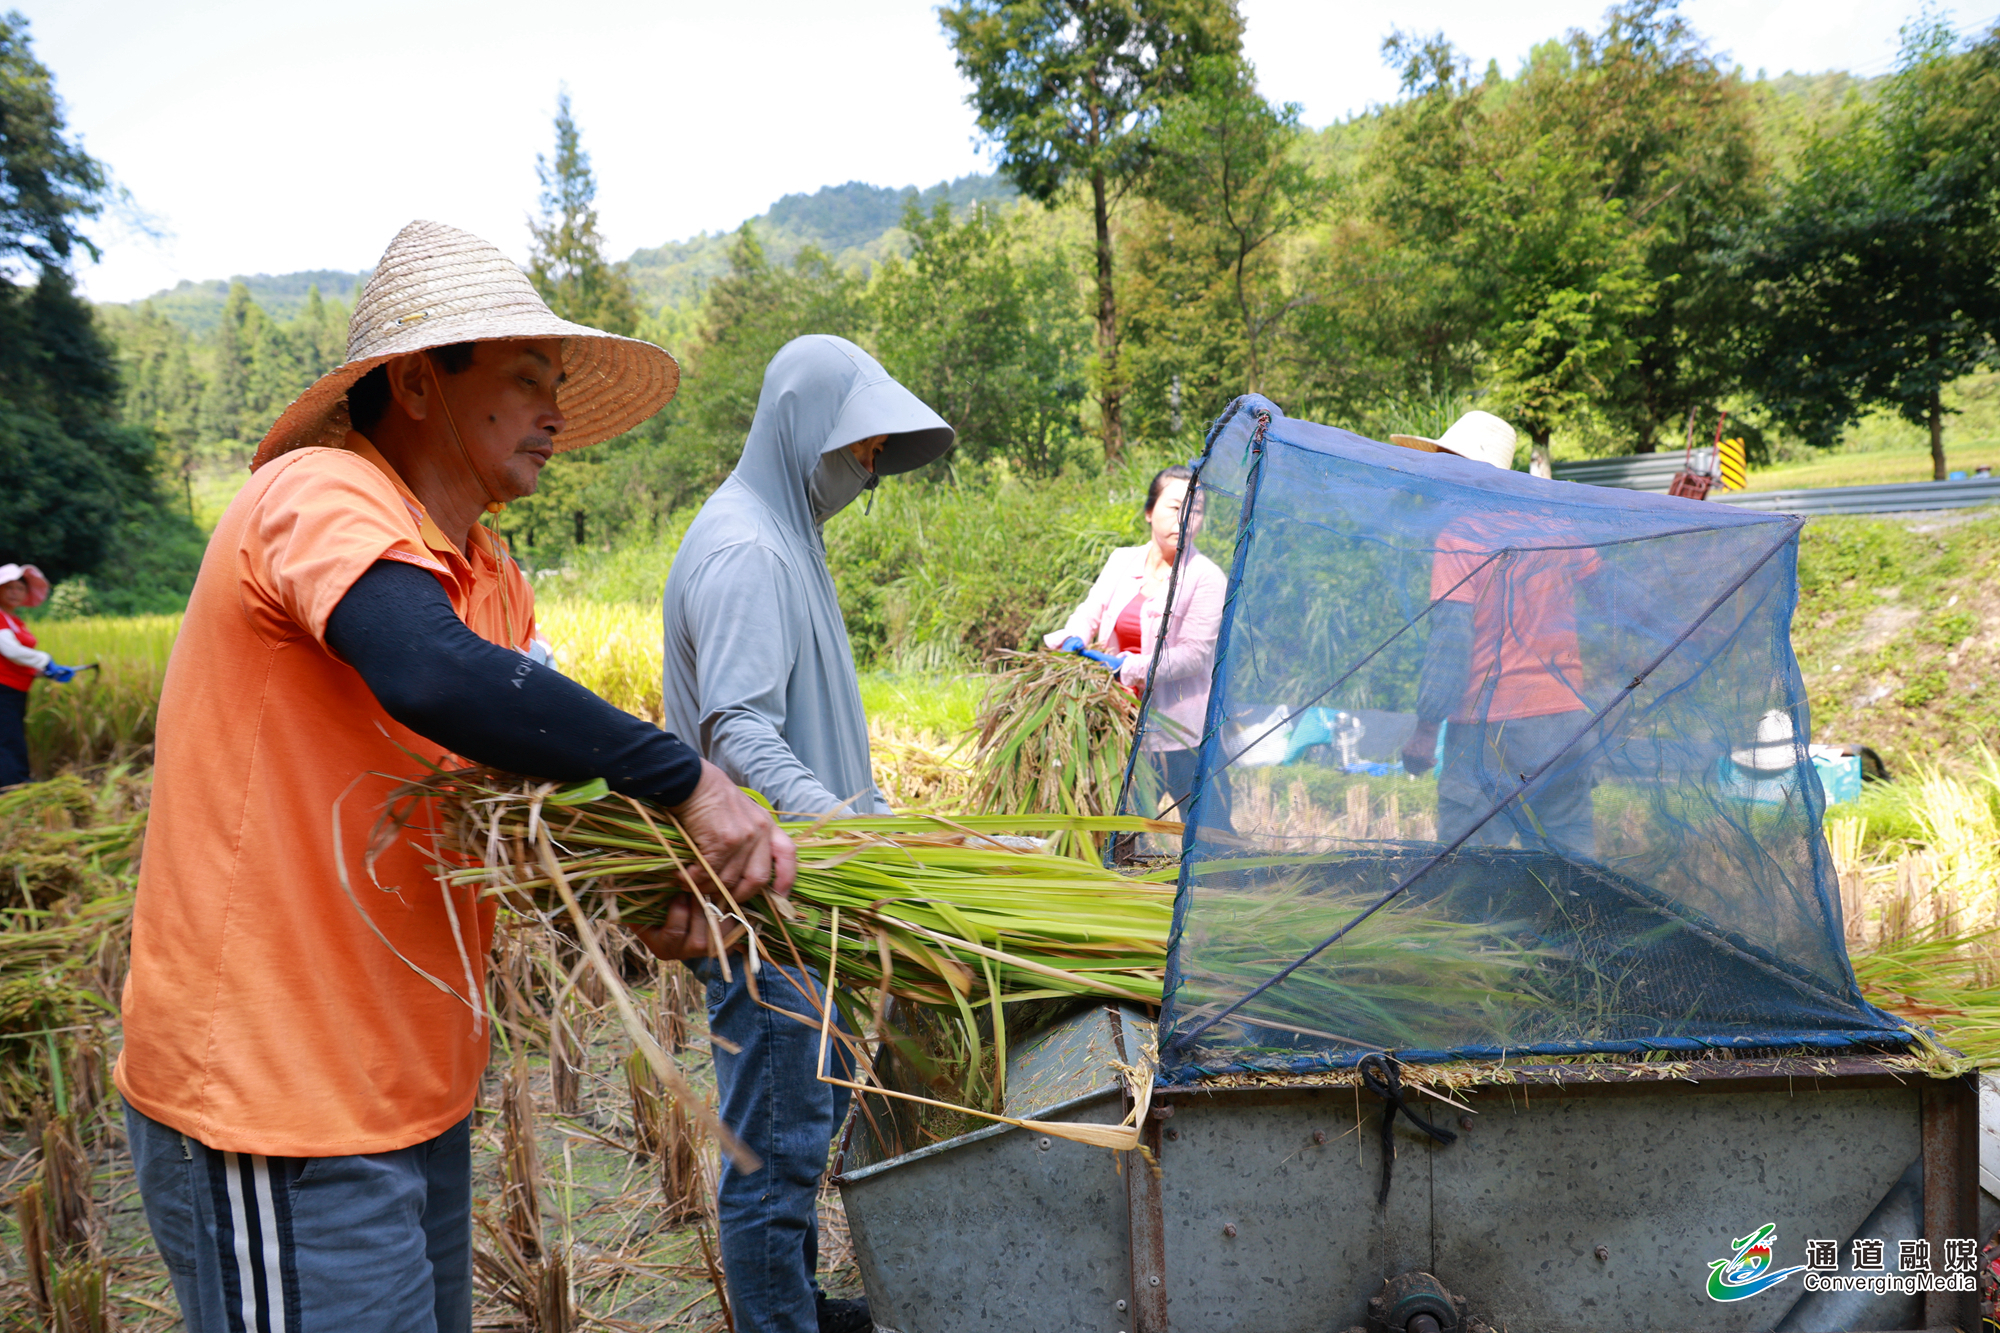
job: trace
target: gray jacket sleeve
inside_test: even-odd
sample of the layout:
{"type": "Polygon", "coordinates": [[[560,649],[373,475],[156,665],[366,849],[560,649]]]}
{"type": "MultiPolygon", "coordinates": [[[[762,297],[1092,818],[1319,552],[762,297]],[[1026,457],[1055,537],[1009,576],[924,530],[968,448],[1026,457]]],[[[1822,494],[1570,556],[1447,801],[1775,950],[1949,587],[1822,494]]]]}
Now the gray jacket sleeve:
{"type": "Polygon", "coordinates": [[[826,790],[783,739],[788,717],[788,687],[808,623],[802,593],[791,571],[768,548],[748,543],[728,546],[712,554],[699,569],[700,595],[688,598],[688,627],[694,639],[699,710],[699,749],[736,783],[760,792],[780,811],[809,814],[833,810],[843,799],[826,790]]]}

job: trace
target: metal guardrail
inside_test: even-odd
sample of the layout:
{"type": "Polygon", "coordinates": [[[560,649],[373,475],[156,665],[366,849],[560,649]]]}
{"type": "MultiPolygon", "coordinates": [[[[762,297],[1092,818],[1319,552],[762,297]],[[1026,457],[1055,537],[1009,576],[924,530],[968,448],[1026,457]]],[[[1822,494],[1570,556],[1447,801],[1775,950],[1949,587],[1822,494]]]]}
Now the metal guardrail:
{"type": "Polygon", "coordinates": [[[1710,499],[1744,508],[1807,515],[1884,513],[1961,508],[2000,503],[2000,479],[1971,480],[1785,490],[1712,493],[1710,499]]]}
{"type": "Polygon", "coordinates": [[[1674,474],[1684,467],[1684,450],[1557,463],[1552,467],[1555,479],[1596,485],[1662,493],[1667,493],[1674,474]]]}
{"type": "MultiPolygon", "coordinates": [[[[1711,492],[1708,499],[1750,509],[1810,515],[1827,514],[1903,512],[1970,507],[2000,503],[2000,478],[1955,481],[1737,492],[1711,492]]],[[[1559,463],[1552,469],[1557,480],[1665,494],[1684,461],[1683,450],[1559,463]]]]}

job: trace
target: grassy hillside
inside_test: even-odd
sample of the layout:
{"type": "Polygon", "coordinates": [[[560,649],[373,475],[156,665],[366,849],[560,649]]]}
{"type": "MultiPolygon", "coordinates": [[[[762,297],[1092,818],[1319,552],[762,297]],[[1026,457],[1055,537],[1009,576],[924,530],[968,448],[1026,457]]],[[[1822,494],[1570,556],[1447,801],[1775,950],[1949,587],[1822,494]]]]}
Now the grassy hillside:
{"type": "Polygon", "coordinates": [[[1809,523],[1802,537],[1799,604],[1792,635],[1812,702],[1814,739],[1830,743],[1867,743],[1883,753],[1893,770],[1922,758],[1970,760],[1981,745],[2000,746],[2000,602],[1993,595],[2000,578],[2000,510],[1948,511],[1918,519],[1822,518],[1809,523]]]}

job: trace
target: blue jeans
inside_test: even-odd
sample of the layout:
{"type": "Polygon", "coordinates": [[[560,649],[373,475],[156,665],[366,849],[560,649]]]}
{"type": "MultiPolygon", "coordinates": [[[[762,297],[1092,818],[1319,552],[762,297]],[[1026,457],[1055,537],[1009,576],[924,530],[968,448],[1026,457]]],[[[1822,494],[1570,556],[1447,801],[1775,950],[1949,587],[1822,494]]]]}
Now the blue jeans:
{"type": "Polygon", "coordinates": [[[430,1141],[397,1151],[364,1156],[281,1158],[217,1151],[126,1106],[125,1120],[146,1217],[167,1266],[188,1333],[470,1333],[472,1315],[471,1165],[469,1117],[430,1141]]]}
{"type": "MultiPolygon", "coordinates": [[[[849,1091],[819,1081],[816,1072],[820,1038],[818,1004],[825,991],[813,970],[763,964],[756,982],[762,1005],[750,993],[741,955],[731,957],[731,982],[711,959],[700,964],[695,973],[706,982],[710,1031],[740,1047],[736,1054],[714,1047],[721,1120],[762,1160],[761,1170],[745,1174],[724,1158],[719,1185],[719,1225],[721,1254],[737,1333],[817,1333],[817,1195],[833,1137],[846,1114],[849,1091]],[[806,1024],[772,1011],[765,1004],[805,1018],[806,1024]]],[[[844,1047],[835,1039],[828,1046],[828,1074],[852,1079],[852,1065],[844,1047]]]]}

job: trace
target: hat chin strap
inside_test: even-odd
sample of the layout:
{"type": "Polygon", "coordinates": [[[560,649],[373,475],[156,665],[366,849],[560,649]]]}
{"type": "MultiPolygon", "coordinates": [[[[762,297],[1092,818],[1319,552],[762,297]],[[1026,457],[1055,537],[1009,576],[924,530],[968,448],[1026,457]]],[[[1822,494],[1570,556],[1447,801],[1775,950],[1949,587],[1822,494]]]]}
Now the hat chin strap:
{"type": "Polygon", "coordinates": [[[454,442],[472,476],[488,494],[489,499],[484,511],[489,514],[498,514],[506,508],[507,501],[500,498],[486,482],[471,458],[457,427],[443,388],[443,374],[428,348],[423,353],[427,365],[431,368],[433,380],[438,389],[438,400],[454,442]]]}

